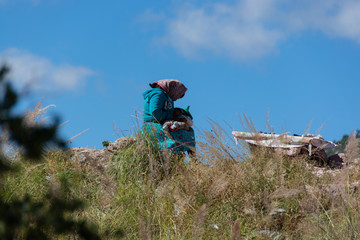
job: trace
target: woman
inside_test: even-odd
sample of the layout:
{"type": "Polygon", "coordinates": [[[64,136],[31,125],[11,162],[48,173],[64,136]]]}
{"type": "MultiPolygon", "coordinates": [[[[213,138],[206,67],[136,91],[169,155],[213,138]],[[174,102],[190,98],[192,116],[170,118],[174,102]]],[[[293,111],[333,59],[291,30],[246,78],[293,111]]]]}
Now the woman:
{"type": "Polygon", "coordinates": [[[173,79],[165,79],[149,84],[151,89],[144,92],[143,95],[145,101],[143,114],[144,126],[143,125],[144,132],[150,134],[155,137],[157,144],[160,149],[168,149],[175,153],[186,152],[193,155],[195,152],[195,138],[194,131],[191,127],[188,130],[182,129],[170,132],[165,132],[162,128],[162,124],[175,118],[175,116],[179,115],[179,110],[174,108],[174,102],[184,96],[187,89],[179,80],[173,79]]]}

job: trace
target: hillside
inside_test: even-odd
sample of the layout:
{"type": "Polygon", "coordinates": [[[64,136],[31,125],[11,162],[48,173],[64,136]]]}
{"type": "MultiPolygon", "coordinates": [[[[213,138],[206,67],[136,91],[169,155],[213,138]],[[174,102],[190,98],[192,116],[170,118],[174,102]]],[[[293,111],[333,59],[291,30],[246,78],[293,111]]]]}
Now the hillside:
{"type": "MultiPolygon", "coordinates": [[[[222,129],[213,126],[213,130],[204,132],[198,138],[198,161],[181,156],[170,156],[157,150],[150,144],[140,138],[121,138],[107,149],[99,150],[82,148],[48,152],[43,163],[36,164],[20,161],[14,161],[20,170],[17,174],[10,173],[6,175],[1,191],[2,198],[10,202],[14,199],[21,198],[28,194],[36,200],[45,200],[49,188],[54,193],[69,199],[81,199],[86,207],[71,214],[77,219],[86,219],[87,223],[96,226],[102,239],[146,239],[358,239],[360,232],[359,178],[360,174],[360,165],[356,138],[349,139],[344,158],[344,166],[340,169],[318,168],[305,158],[291,158],[266,151],[259,151],[250,155],[246,145],[235,146],[222,129]]],[[[72,235],[66,234],[55,239],[71,239],[72,235]]]]}

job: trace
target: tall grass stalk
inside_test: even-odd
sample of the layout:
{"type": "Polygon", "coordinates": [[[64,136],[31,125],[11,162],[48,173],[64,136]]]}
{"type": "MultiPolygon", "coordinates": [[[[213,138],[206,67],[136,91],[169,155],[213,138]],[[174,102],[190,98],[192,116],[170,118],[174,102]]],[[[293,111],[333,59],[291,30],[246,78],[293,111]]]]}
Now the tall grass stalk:
{"type": "MultiPolygon", "coordinates": [[[[357,239],[360,232],[360,211],[358,187],[355,183],[360,177],[359,165],[350,165],[335,175],[329,171],[322,175],[314,174],[314,167],[303,157],[292,158],[261,148],[250,153],[249,148],[244,144],[236,145],[227,131],[215,122],[211,122],[211,129],[199,131],[197,156],[200,161],[185,163],[185,156],[160,151],[153,136],[136,134],[137,141],[116,152],[104,163],[102,169],[95,168],[90,162],[76,161],[70,153],[54,151],[47,154],[45,163],[29,169],[26,164],[20,165],[20,175],[8,175],[0,193],[9,201],[15,196],[22,196],[27,192],[37,198],[43,198],[46,194],[46,185],[61,186],[61,181],[67,180],[66,196],[85,200],[87,207],[76,213],[76,217],[86,217],[98,226],[103,239],[118,239],[116,232],[118,228],[123,229],[126,239],[261,239],[275,237],[281,239],[357,239]],[[341,180],[340,174],[348,176],[346,181],[341,180]]],[[[348,154],[349,158],[358,158],[356,154],[348,154]]],[[[252,124],[251,120],[247,119],[248,124],[252,124]]]]}

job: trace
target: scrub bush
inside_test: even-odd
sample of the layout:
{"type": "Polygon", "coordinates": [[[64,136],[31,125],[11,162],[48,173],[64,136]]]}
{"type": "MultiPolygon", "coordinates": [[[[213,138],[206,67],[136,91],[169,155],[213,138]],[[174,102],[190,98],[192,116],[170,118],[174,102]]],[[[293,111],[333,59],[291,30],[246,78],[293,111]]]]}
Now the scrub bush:
{"type": "MultiPolygon", "coordinates": [[[[5,139],[12,142],[17,147],[22,150],[22,154],[16,157],[22,161],[17,161],[0,151],[0,187],[1,191],[0,200],[0,239],[48,239],[57,236],[74,235],[87,239],[100,239],[94,229],[89,227],[84,220],[76,220],[68,215],[75,211],[81,209],[83,203],[75,198],[67,198],[62,191],[55,193],[50,190],[45,193],[44,186],[40,185],[35,185],[30,188],[33,197],[20,186],[30,184],[22,177],[20,182],[13,184],[8,179],[21,175],[21,171],[26,177],[30,170],[34,174],[29,176],[32,183],[42,183],[44,171],[37,167],[41,166],[42,156],[46,147],[50,145],[54,147],[65,148],[65,142],[60,139],[57,134],[58,121],[48,126],[35,124],[34,125],[28,124],[28,119],[24,116],[18,116],[13,114],[13,109],[18,101],[18,95],[6,78],[8,71],[8,67],[1,67],[0,72],[0,126],[2,135],[1,142],[2,147],[6,147],[8,142],[4,142],[5,139]],[[17,189],[16,193],[13,189],[17,189]]],[[[66,188],[65,184],[61,185],[66,188]]]]}

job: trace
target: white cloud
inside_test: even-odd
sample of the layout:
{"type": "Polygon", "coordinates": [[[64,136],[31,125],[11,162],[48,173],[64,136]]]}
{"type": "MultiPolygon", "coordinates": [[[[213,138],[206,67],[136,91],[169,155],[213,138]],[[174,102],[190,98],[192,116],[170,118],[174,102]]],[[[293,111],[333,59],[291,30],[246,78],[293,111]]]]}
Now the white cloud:
{"type": "Polygon", "coordinates": [[[257,19],[259,16],[246,14],[239,16],[234,14],[234,10],[223,5],[218,5],[214,8],[212,13],[208,13],[205,9],[196,9],[189,11],[185,11],[181,14],[180,18],[169,22],[168,27],[168,33],[165,39],[174,47],[186,56],[195,57],[205,51],[209,51],[221,55],[225,54],[235,58],[257,57],[266,54],[274,49],[276,43],[283,37],[281,32],[275,29],[268,29],[261,25],[257,19]]]}
{"type": "Polygon", "coordinates": [[[328,21],[324,24],[323,30],[332,35],[343,37],[355,40],[360,44],[360,1],[345,1],[334,16],[328,17],[328,21]]]}
{"type": "Polygon", "coordinates": [[[165,19],[166,29],[162,40],[173,47],[181,54],[187,57],[197,57],[207,53],[226,56],[237,59],[249,59],[258,58],[276,51],[279,44],[293,34],[309,30],[316,30],[328,35],[350,39],[360,43],[360,0],[294,0],[290,1],[284,0],[238,0],[231,4],[215,3],[196,7],[187,5],[182,6],[172,16],[165,19]]]}
{"type": "Polygon", "coordinates": [[[79,66],[72,66],[68,64],[62,64],[56,65],[46,58],[34,55],[25,51],[13,48],[4,51],[0,56],[0,63],[9,66],[11,70],[9,76],[12,82],[17,86],[23,87],[26,86],[38,90],[50,90],[54,91],[63,90],[75,90],[84,85],[87,78],[95,75],[95,72],[87,68],[79,66]]]}

